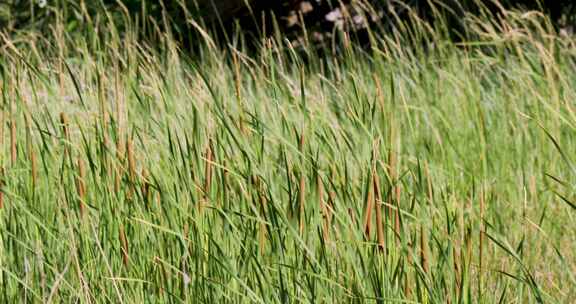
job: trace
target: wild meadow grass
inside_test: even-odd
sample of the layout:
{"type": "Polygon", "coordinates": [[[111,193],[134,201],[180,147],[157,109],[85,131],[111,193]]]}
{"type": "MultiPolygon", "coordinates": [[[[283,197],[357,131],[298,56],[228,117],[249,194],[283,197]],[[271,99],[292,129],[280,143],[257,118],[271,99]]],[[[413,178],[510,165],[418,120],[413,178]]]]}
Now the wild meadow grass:
{"type": "Polygon", "coordinates": [[[70,38],[62,28],[55,28],[52,45],[35,36],[23,41],[4,39],[1,52],[0,205],[0,302],[165,303],[567,303],[576,298],[576,208],[574,204],[575,154],[576,47],[573,37],[559,37],[541,15],[512,13],[494,22],[470,21],[475,31],[474,41],[455,44],[423,25],[374,39],[369,50],[345,44],[339,55],[322,58],[298,52],[281,40],[266,40],[252,56],[239,47],[216,48],[207,36],[201,59],[192,59],[166,35],[157,49],[136,41],[133,35],[118,36],[114,31],[70,38]]]}

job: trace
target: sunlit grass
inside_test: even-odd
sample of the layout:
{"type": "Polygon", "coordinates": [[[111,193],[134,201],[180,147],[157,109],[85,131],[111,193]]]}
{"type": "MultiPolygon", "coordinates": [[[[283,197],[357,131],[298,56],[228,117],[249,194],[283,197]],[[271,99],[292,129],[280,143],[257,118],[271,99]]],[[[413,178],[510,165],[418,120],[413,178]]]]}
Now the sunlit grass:
{"type": "Polygon", "coordinates": [[[456,46],[443,40],[423,27],[411,37],[401,33],[375,41],[371,56],[349,45],[338,57],[304,59],[288,46],[270,39],[255,56],[238,49],[219,50],[208,44],[201,60],[191,60],[166,37],[160,50],[152,50],[130,36],[94,42],[94,38],[63,40],[48,48],[41,43],[6,45],[2,51],[0,160],[2,185],[0,219],[0,299],[4,302],[221,302],[322,302],[495,303],[570,302],[576,295],[576,213],[572,201],[574,177],[574,110],[576,69],[573,39],[556,37],[540,16],[510,15],[499,25],[476,22],[477,41],[456,46]]]}

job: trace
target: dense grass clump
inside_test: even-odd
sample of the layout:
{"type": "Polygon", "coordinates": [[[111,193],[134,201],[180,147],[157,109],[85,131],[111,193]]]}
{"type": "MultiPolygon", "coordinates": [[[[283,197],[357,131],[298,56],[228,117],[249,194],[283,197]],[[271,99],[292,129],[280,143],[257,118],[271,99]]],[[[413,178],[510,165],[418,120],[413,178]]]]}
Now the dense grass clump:
{"type": "Polygon", "coordinates": [[[320,59],[299,54],[281,41],[266,40],[256,56],[231,47],[223,51],[215,48],[207,35],[202,60],[190,60],[166,34],[158,50],[136,41],[130,33],[120,37],[114,30],[70,40],[63,28],[54,28],[54,44],[47,46],[43,40],[5,41],[1,57],[0,174],[0,302],[239,303],[313,302],[318,303],[519,303],[568,302],[576,297],[576,212],[573,199],[575,136],[576,64],[573,37],[560,38],[539,14],[511,14],[495,22],[470,21],[479,40],[455,45],[425,25],[400,29],[394,34],[372,40],[370,54],[345,42],[339,56],[320,59]]]}

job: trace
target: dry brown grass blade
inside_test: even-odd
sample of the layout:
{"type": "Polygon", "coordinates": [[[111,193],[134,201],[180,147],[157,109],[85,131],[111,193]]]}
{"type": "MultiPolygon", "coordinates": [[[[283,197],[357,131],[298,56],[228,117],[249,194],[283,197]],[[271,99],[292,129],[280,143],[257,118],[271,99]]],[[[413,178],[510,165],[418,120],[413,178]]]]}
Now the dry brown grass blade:
{"type": "Polygon", "coordinates": [[[338,227],[332,227],[332,221],[334,212],[334,208],[336,199],[336,195],[335,191],[330,191],[329,194],[329,200],[327,206],[326,205],[327,213],[326,222],[328,229],[332,228],[334,229],[335,239],[338,239],[339,235],[339,231],[338,227]]]}
{"type": "Polygon", "coordinates": [[[265,252],[266,246],[267,230],[267,226],[265,222],[264,222],[267,218],[267,200],[264,194],[260,183],[258,179],[258,184],[257,186],[260,204],[261,214],[263,220],[260,224],[260,234],[259,236],[260,252],[262,256],[265,252]]]}
{"type": "Polygon", "coordinates": [[[376,98],[379,105],[380,105],[381,111],[385,112],[385,101],[382,88],[381,85],[381,81],[379,77],[376,73],[373,73],[372,76],[375,84],[376,90],[376,98]]]}
{"type": "Polygon", "coordinates": [[[324,242],[326,244],[329,240],[329,213],[327,205],[326,207],[326,202],[324,198],[324,185],[321,177],[319,173],[318,172],[317,179],[317,186],[319,206],[321,211],[322,217],[322,234],[324,242]]]}
{"type": "Polygon", "coordinates": [[[428,239],[424,228],[422,224],[420,227],[420,252],[421,264],[423,271],[427,274],[431,273],[430,272],[429,266],[428,245],[428,239]]]}
{"type": "Polygon", "coordinates": [[[114,172],[115,170],[114,186],[115,192],[119,194],[121,183],[120,169],[119,166],[116,166],[114,172]]]}
{"type": "Polygon", "coordinates": [[[457,245],[452,248],[453,260],[454,275],[455,279],[456,294],[459,295],[462,286],[461,285],[461,275],[460,277],[461,271],[461,265],[459,250],[459,245],[457,245]]]}
{"type": "Polygon", "coordinates": [[[124,266],[128,268],[129,260],[129,247],[125,232],[124,227],[122,224],[119,229],[119,237],[121,245],[121,252],[124,266]]]}
{"type": "Polygon", "coordinates": [[[384,226],[384,220],[382,213],[382,196],[380,186],[380,181],[378,173],[374,172],[373,185],[375,198],[376,218],[377,231],[378,245],[379,248],[382,252],[385,248],[385,244],[384,226]]]}
{"type": "Polygon", "coordinates": [[[78,166],[77,185],[77,192],[79,199],[79,207],[81,216],[84,216],[85,212],[85,205],[84,207],[85,201],[86,192],[85,181],[85,171],[84,162],[79,157],[77,165],[78,166]]]}
{"type": "Polygon", "coordinates": [[[374,181],[374,168],[373,170],[372,168],[371,173],[369,180],[369,184],[367,197],[366,204],[365,215],[363,224],[365,237],[368,241],[371,237],[371,229],[372,215],[372,211],[374,208],[374,199],[373,195],[374,181]]]}

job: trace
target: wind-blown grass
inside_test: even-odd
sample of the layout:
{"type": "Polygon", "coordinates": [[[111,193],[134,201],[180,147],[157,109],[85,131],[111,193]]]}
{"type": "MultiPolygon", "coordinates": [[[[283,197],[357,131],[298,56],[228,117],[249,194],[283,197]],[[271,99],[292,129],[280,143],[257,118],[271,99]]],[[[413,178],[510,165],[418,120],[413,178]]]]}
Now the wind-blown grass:
{"type": "Polygon", "coordinates": [[[152,50],[128,36],[109,40],[96,38],[61,40],[55,46],[13,45],[7,40],[2,55],[1,111],[0,298],[4,302],[211,302],[285,302],[496,303],[568,302],[576,296],[576,225],[573,199],[574,110],[576,69],[574,39],[557,37],[538,16],[510,14],[498,23],[477,23],[477,42],[455,45],[423,31],[407,36],[402,33],[375,41],[371,56],[349,45],[340,57],[303,59],[286,46],[271,40],[253,57],[233,48],[223,51],[207,47],[201,61],[190,60],[167,37],[161,50],[152,50]]]}

